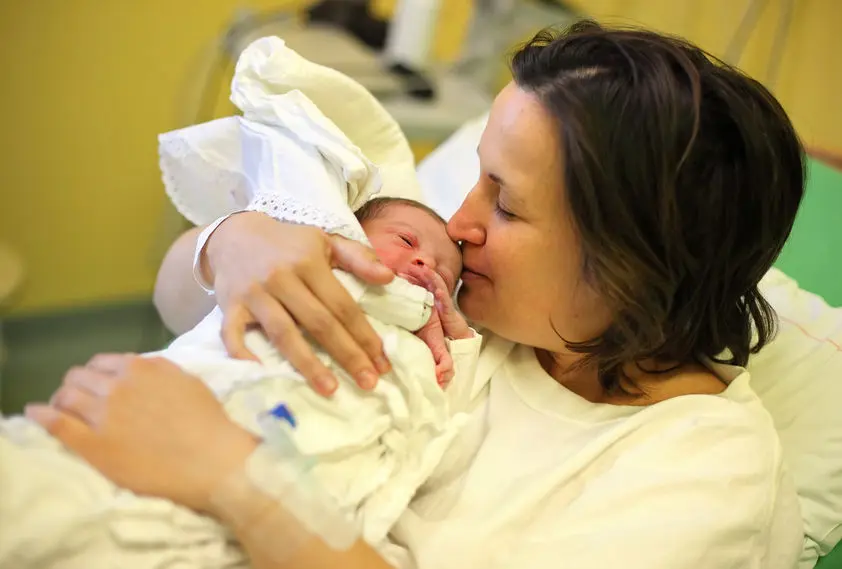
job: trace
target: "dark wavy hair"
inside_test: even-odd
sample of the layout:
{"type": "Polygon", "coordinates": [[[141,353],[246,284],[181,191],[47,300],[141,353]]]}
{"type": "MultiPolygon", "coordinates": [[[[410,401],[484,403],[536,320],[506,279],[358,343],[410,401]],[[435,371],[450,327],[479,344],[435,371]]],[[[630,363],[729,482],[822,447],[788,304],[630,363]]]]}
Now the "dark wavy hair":
{"type": "Polygon", "coordinates": [[[607,29],[585,20],[561,33],[543,30],[516,52],[510,65],[518,88],[534,94],[557,122],[561,135],[567,202],[581,241],[584,279],[611,304],[614,320],[599,337],[583,342],[567,342],[568,348],[584,355],[583,364],[596,362],[604,388],[618,390],[625,366],[651,361],[682,364],[705,359],[743,365],[773,337],[777,325],[774,311],[756,288],[789,236],[805,186],[804,150],[782,106],[760,83],[682,39],[634,29],[607,29]]]}

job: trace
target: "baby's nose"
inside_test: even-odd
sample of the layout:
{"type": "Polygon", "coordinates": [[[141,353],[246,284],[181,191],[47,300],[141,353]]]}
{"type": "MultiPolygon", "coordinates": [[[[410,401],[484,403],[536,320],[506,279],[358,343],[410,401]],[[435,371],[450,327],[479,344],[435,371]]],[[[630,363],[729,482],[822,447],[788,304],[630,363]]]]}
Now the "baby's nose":
{"type": "Polygon", "coordinates": [[[413,260],[413,264],[420,267],[426,267],[432,270],[436,269],[435,268],[435,262],[432,258],[424,256],[418,256],[413,260]]]}

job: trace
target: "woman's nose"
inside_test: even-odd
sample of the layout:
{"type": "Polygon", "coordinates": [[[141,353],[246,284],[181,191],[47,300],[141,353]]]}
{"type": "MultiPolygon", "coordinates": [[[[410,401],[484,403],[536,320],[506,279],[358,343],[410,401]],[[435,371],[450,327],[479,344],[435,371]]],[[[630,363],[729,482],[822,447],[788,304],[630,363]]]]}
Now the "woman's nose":
{"type": "Polygon", "coordinates": [[[477,195],[479,191],[476,185],[468,195],[458,210],[453,214],[446,227],[448,235],[452,241],[456,242],[460,241],[470,243],[476,245],[482,245],[485,240],[485,227],[480,214],[479,200],[477,195]]]}

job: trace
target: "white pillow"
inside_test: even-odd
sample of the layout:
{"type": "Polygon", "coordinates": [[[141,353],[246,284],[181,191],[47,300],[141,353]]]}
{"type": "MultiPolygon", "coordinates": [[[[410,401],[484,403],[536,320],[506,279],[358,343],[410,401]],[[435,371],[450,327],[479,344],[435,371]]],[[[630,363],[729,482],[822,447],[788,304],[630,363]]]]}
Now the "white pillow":
{"type": "MultiPolygon", "coordinates": [[[[772,416],[780,437],[787,463],[794,476],[800,499],[806,534],[800,567],[813,567],[818,556],[827,554],[842,537],[842,346],[842,309],[833,309],[818,297],[799,288],[796,282],[773,268],[762,281],[761,290],[780,316],[779,335],[749,363],[753,387],[772,416]]],[[[477,180],[479,167],[476,151],[487,117],[482,117],[465,125],[424,160],[417,169],[425,202],[447,219],[454,213],[477,180]]]]}
{"type": "Polygon", "coordinates": [[[772,269],[761,282],[761,291],[777,312],[780,324],[778,334],[772,343],[751,359],[748,366],[752,379],[752,386],[772,416],[780,437],[787,463],[794,476],[800,499],[806,535],[802,567],[806,557],[814,563],[817,557],[827,554],[842,538],[842,308],[831,308],[818,296],[799,288],[797,282],[776,269],[772,269]]]}
{"type": "Polygon", "coordinates": [[[425,158],[417,167],[417,174],[424,203],[433,209],[445,219],[449,219],[462,203],[470,190],[477,182],[480,169],[477,148],[488,117],[484,115],[465,124],[425,158]]]}

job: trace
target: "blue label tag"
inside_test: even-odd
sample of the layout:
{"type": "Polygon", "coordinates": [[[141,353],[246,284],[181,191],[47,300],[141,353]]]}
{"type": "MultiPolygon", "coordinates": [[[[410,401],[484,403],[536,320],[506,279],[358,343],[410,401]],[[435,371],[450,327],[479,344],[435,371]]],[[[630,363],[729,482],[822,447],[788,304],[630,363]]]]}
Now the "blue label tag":
{"type": "Polygon", "coordinates": [[[287,421],[290,426],[294,428],[296,427],[296,422],[294,417],[288,407],[284,403],[280,403],[268,412],[268,414],[278,419],[287,421]]]}

